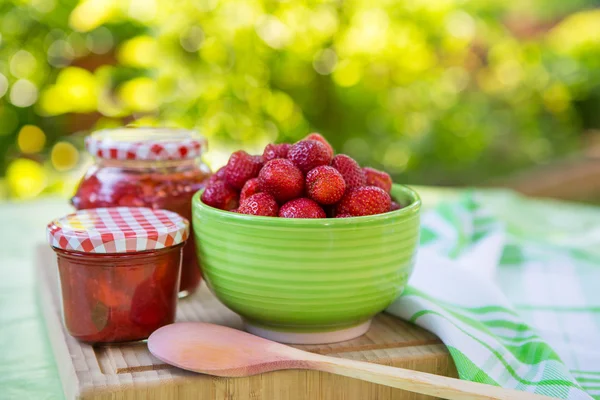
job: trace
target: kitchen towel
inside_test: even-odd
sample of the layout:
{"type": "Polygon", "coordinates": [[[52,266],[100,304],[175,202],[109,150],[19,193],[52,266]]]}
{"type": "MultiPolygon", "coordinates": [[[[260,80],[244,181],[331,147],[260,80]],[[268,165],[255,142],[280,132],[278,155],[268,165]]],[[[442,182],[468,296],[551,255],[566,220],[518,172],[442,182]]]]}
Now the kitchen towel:
{"type": "Polygon", "coordinates": [[[564,399],[600,399],[600,251],[600,211],[594,207],[525,199],[513,194],[502,192],[484,194],[469,192],[456,201],[446,202],[424,214],[422,219],[421,244],[414,273],[405,291],[386,311],[425,328],[439,336],[448,348],[455,363],[461,379],[491,384],[564,399]]]}

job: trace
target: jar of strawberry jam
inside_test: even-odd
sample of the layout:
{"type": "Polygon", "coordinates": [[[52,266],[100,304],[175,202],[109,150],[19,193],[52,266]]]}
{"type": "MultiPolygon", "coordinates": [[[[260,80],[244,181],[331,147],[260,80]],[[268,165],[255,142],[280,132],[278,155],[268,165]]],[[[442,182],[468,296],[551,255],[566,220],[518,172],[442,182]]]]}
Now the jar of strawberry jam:
{"type": "Polygon", "coordinates": [[[160,327],[174,322],[178,295],[183,247],[189,234],[189,222],[171,211],[132,207],[117,207],[83,210],[52,221],[47,226],[48,239],[57,256],[61,290],[64,323],[69,333],[79,340],[92,343],[111,343],[146,339],[152,332],[160,327]]]}
{"type": "MultiPolygon", "coordinates": [[[[203,188],[211,174],[210,169],[199,159],[206,146],[206,140],[195,131],[161,128],[120,128],[95,132],[86,139],[86,149],[95,157],[96,163],[88,170],[71,202],[77,210],[104,207],[131,206],[171,210],[190,220],[191,216],[191,199],[194,193],[203,188]]],[[[191,237],[184,249],[180,293],[181,297],[191,293],[198,287],[201,277],[192,232],[191,237]]]]}

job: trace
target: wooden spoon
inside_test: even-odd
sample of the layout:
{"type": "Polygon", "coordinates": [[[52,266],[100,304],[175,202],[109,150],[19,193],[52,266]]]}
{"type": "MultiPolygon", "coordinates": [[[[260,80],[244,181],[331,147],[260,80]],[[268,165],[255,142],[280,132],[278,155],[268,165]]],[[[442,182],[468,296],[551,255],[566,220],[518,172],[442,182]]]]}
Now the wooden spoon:
{"type": "Polygon", "coordinates": [[[432,396],[459,400],[500,399],[522,400],[531,399],[550,399],[545,396],[513,390],[421,372],[363,362],[325,356],[307,352],[249,334],[245,332],[213,324],[196,322],[170,324],[155,331],[148,340],[148,348],[153,355],[165,362],[183,369],[223,377],[239,377],[286,369],[305,369],[322,371],[432,396]]]}

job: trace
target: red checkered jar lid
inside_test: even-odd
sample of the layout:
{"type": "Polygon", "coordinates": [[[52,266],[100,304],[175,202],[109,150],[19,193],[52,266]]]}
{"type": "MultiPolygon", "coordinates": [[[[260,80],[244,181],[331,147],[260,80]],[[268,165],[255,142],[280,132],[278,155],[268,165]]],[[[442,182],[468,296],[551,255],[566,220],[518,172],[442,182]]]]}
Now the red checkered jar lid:
{"type": "Polygon", "coordinates": [[[86,148],[93,156],[104,159],[121,160],[143,160],[158,161],[192,159],[200,156],[206,147],[206,139],[197,132],[191,130],[148,127],[150,128],[123,128],[103,130],[95,132],[85,139],[86,148]]]}
{"type": "Polygon", "coordinates": [[[161,249],[183,243],[189,236],[189,222],[184,218],[173,212],[140,207],[116,207],[114,208],[102,208],[81,210],[50,222],[47,227],[47,234],[50,245],[58,249],[89,253],[127,253],[161,249]]]}

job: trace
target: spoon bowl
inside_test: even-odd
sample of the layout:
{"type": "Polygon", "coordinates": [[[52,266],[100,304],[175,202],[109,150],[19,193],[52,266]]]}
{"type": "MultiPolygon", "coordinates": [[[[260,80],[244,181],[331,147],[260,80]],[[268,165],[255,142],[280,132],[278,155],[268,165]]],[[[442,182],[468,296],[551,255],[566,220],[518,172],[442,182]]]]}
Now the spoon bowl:
{"type": "Polygon", "coordinates": [[[437,397],[460,400],[480,400],[489,399],[516,400],[536,400],[550,399],[545,396],[466,381],[415,371],[364,362],[324,356],[303,351],[227,327],[201,322],[188,322],[169,325],[158,329],[148,338],[148,347],[151,353],[162,361],[186,370],[222,377],[242,377],[271,371],[287,369],[306,369],[327,372],[437,397]]]}
{"type": "Polygon", "coordinates": [[[154,332],[148,340],[148,348],[155,357],[169,364],[184,369],[216,376],[229,377],[249,376],[269,371],[294,368],[305,369],[306,365],[302,358],[312,354],[234,329],[218,325],[199,322],[185,322],[169,325],[161,328],[154,332]]]}

